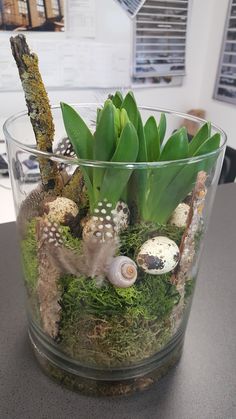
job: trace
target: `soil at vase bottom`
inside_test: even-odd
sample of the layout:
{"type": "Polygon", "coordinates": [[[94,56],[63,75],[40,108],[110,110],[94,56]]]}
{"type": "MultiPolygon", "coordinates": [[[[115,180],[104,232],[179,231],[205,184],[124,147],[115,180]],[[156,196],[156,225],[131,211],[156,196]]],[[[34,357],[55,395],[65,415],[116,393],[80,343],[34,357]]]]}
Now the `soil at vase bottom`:
{"type": "Polygon", "coordinates": [[[87,378],[67,371],[50,360],[37,348],[31,336],[35,356],[45,374],[55,381],[71,390],[76,391],[88,396],[102,397],[103,396],[128,396],[138,392],[144,391],[150,388],[154,383],[159,381],[162,377],[168,373],[171,369],[181,358],[183,346],[183,337],[180,339],[171,351],[154,365],[152,370],[145,373],[145,366],[143,369],[143,374],[138,377],[119,380],[104,380],[87,378]]]}

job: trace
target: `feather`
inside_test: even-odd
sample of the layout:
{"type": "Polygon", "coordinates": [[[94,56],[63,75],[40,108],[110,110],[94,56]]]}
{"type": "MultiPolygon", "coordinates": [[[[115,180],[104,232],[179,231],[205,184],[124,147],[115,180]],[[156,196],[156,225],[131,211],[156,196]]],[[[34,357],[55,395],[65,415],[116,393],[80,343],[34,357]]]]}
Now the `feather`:
{"type": "Polygon", "coordinates": [[[84,274],[92,278],[99,276],[105,276],[108,268],[116,252],[118,245],[117,239],[113,239],[102,242],[95,241],[91,239],[88,240],[83,243],[83,255],[79,259],[80,268],[78,269],[84,274]]]}
{"type": "Polygon", "coordinates": [[[117,250],[118,245],[118,241],[117,237],[107,238],[106,240],[102,241],[92,235],[87,236],[83,241],[82,248],[80,252],[74,250],[67,247],[63,242],[63,237],[60,232],[60,228],[59,224],[50,221],[45,217],[38,220],[37,234],[40,239],[41,246],[45,247],[53,265],[62,273],[69,273],[77,276],[84,275],[93,278],[99,276],[105,276],[108,267],[117,250]]]}
{"type": "Polygon", "coordinates": [[[112,260],[116,252],[117,248],[117,244],[115,241],[111,241],[103,243],[97,243],[89,240],[83,244],[83,249],[81,255],[63,245],[56,247],[48,245],[48,249],[53,262],[57,268],[63,273],[68,273],[77,276],[84,275],[93,278],[98,276],[102,276],[104,277],[107,271],[108,267],[112,260]]]}
{"type": "Polygon", "coordinates": [[[21,204],[19,210],[17,218],[17,224],[19,231],[20,235],[23,237],[25,236],[26,228],[27,223],[33,218],[41,215],[41,205],[43,200],[45,196],[45,194],[41,185],[38,186],[38,187],[30,192],[26,198],[21,204]]]}

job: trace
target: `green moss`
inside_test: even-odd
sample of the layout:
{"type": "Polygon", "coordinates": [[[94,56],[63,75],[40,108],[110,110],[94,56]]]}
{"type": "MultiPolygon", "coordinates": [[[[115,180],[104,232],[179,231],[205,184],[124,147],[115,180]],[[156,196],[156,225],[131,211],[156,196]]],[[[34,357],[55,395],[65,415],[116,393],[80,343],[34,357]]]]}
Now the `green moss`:
{"type": "Polygon", "coordinates": [[[36,287],[38,276],[38,267],[37,252],[36,229],[36,223],[38,219],[34,218],[27,224],[26,231],[25,239],[21,240],[21,255],[24,274],[26,285],[29,292],[33,292],[36,287]]]}
{"type": "Polygon", "coordinates": [[[76,237],[74,237],[71,233],[70,228],[67,226],[63,226],[61,225],[59,229],[63,242],[64,245],[72,250],[76,251],[79,253],[81,250],[82,245],[82,241],[76,237]]]}
{"type": "MultiPolygon", "coordinates": [[[[163,275],[154,275],[146,274],[139,269],[137,282],[131,287],[124,289],[114,287],[107,281],[99,288],[95,279],[82,277],[78,278],[68,275],[61,278],[60,284],[62,295],[61,301],[62,315],[60,326],[61,345],[66,353],[78,360],[93,365],[110,366],[129,365],[152,355],[161,348],[170,338],[171,334],[170,315],[173,308],[179,301],[179,294],[170,282],[171,273],[163,275]]],[[[120,248],[118,252],[134,259],[140,247],[144,241],[158,234],[167,236],[175,241],[179,245],[184,230],[173,226],[158,226],[154,224],[136,224],[120,234],[120,248]]]]}
{"type": "MultiPolygon", "coordinates": [[[[167,343],[171,336],[170,314],[179,300],[179,295],[175,286],[170,283],[171,273],[163,275],[152,275],[146,274],[139,269],[137,282],[131,287],[126,289],[115,288],[106,280],[102,286],[98,287],[95,279],[87,278],[82,276],[78,278],[70,275],[64,275],[60,280],[59,284],[62,296],[60,301],[61,309],[61,319],[59,327],[61,342],[61,348],[69,355],[80,361],[90,365],[113,366],[131,365],[151,356],[159,350],[167,343]]],[[[153,225],[147,229],[147,225],[129,227],[127,232],[121,233],[121,244],[120,253],[134,258],[137,251],[144,241],[156,234],[163,234],[173,239],[179,244],[181,239],[182,231],[175,227],[162,227],[153,225]]],[[[35,237],[36,218],[28,224],[26,238],[22,242],[22,256],[27,286],[31,292],[35,289],[38,275],[37,256],[37,245],[35,237]]],[[[60,231],[65,246],[80,253],[82,241],[71,234],[69,227],[60,226],[60,231]]]]}
{"type": "Polygon", "coordinates": [[[108,283],[99,288],[94,280],[82,277],[76,278],[67,275],[61,279],[62,297],[61,301],[62,311],[62,317],[60,325],[60,333],[64,350],[70,355],[81,361],[85,361],[90,364],[113,365],[131,364],[151,355],[161,348],[170,337],[169,314],[180,298],[174,286],[170,284],[168,275],[154,276],[145,274],[134,286],[126,289],[115,288],[108,283]]]}
{"type": "Polygon", "coordinates": [[[98,287],[95,280],[83,277],[77,278],[69,276],[64,276],[61,280],[61,287],[63,294],[61,302],[66,317],[72,318],[83,312],[93,315],[97,315],[109,318],[114,315],[121,314],[126,317],[135,319],[141,316],[146,320],[161,319],[170,312],[174,305],[178,303],[179,295],[174,286],[169,281],[170,275],[152,275],[144,274],[141,280],[131,287],[126,289],[116,288],[107,282],[102,287],[98,287]]]}

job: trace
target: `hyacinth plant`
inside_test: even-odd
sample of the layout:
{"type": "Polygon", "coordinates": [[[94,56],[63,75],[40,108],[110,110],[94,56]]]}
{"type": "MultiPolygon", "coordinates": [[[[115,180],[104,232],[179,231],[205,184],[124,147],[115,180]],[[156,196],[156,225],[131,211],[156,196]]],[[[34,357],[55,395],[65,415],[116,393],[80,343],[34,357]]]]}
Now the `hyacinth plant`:
{"type": "Polygon", "coordinates": [[[99,201],[106,199],[114,205],[121,199],[136,206],[139,219],[160,224],[165,224],[178,204],[182,201],[193,188],[199,171],[204,170],[208,172],[215,162],[216,157],[208,154],[218,149],[220,144],[220,133],[211,134],[211,123],[204,123],[189,144],[186,127],[182,127],[172,134],[169,138],[165,140],[166,128],[166,118],[163,112],[158,123],[153,115],[144,124],[133,93],[129,92],[123,99],[121,92],[117,92],[106,101],[102,108],[98,108],[95,133],[93,133],[78,113],[69,104],[61,103],[62,113],[67,134],[78,157],[90,161],[118,163],[130,163],[129,168],[119,168],[113,169],[112,165],[106,168],[83,166],[83,173],[89,197],[90,208],[92,212],[99,201]],[[151,163],[148,168],[132,172],[132,163],[151,163]],[[188,158],[201,156],[208,155],[205,159],[195,159],[189,164],[188,158]],[[153,165],[153,162],[161,162],[158,166],[153,165]],[[136,196],[135,190],[139,190],[139,194],[136,196]],[[184,166],[182,159],[187,159],[184,166]],[[181,165],[177,164],[181,159],[181,165]]]}

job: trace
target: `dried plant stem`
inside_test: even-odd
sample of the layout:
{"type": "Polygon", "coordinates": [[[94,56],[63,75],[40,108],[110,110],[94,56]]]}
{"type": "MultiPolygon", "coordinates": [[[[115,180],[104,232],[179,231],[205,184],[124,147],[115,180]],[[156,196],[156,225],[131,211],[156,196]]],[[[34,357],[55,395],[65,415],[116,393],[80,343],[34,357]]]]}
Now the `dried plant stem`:
{"type": "MultiPolygon", "coordinates": [[[[51,153],[54,136],[54,126],[48,96],[42,80],[38,65],[38,57],[33,53],[31,53],[24,35],[21,34],[10,38],[12,52],[17,65],[22,85],[25,95],[28,111],[33,129],[36,137],[37,149],[41,151],[51,153]]],[[[55,162],[47,158],[41,157],[39,161],[43,187],[46,192],[55,192],[56,194],[60,193],[61,184],[59,179],[57,166],[55,162]]]]}

